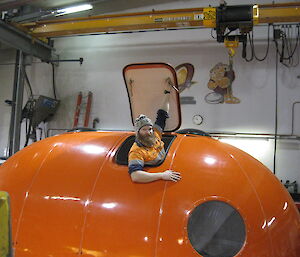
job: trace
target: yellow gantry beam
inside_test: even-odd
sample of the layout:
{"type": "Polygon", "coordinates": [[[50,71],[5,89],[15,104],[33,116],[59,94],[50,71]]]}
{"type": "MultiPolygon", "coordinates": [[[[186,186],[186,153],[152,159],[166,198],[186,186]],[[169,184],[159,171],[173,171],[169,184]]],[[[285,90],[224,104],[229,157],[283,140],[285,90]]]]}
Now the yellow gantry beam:
{"type": "MultiPolygon", "coordinates": [[[[207,8],[200,8],[182,9],[146,12],[126,14],[97,16],[85,18],[65,19],[50,21],[45,21],[16,25],[36,37],[43,38],[69,35],[95,33],[121,32],[132,31],[136,31],[156,29],[210,27],[214,28],[216,25],[216,8],[211,7],[207,8]]],[[[284,22],[300,22],[300,2],[294,3],[273,4],[265,5],[255,5],[253,8],[253,24],[284,22]]]]}
{"type": "Polygon", "coordinates": [[[259,8],[258,21],[258,23],[266,23],[287,22],[299,22],[300,20],[300,3],[298,7],[287,7],[267,8],[259,8]]]}
{"type": "Polygon", "coordinates": [[[201,27],[203,24],[203,12],[202,8],[195,8],[191,9],[180,9],[168,11],[159,11],[136,13],[117,15],[113,15],[97,16],[85,18],[65,19],[62,20],[39,22],[21,25],[25,28],[33,35],[39,37],[53,37],[67,35],[82,34],[99,32],[121,32],[139,30],[159,29],[185,27],[201,27]]]}

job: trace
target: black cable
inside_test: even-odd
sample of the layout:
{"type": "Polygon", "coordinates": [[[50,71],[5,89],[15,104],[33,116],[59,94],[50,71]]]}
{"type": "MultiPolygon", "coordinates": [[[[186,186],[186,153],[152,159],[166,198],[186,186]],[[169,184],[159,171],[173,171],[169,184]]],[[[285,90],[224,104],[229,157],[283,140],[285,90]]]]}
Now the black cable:
{"type": "Polygon", "coordinates": [[[217,39],[215,38],[217,37],[213,36],[213,31],[214,29],[212,27],[211,32],[211,36],[213,39],[217,39]]]}
{"type": "Polygon", "coordinates": [[[245,58],[244,58],[247,62],[251,62],[252,61],[254,57],[253,52],[253,46],[251,42],[251,38],[250,33],[246,33],[248,34],[248,39],[250,47],[251,52],[251,56],[249,60],[247,57],[247,41],[246,43],[245,50],[246,48],[245,52],[246,50],[245,58]]]}
{"type": "MultiPolygon", "coordinates": [[[[294,47],[294,50],[292,50],[292,39],[291,32],[290,28],[286,26],[285,28],[284,26],[285,31],[284,33],[285,37],[284,38],[287,51],[287,55],[288,55],[287,59],[289,60],[289,64],[290,63],[293,56],[293,53],[295,49],[294,47]]],[[[295,45],[297,45],[297,40],[296,43],[295,45]]]]}
{"type": "Polygon", "coordinates": [[[27,136],[28,132],[28,120],[26,117],[25,122],[25,133],[27,136]]]}
{"type": "Polygon", "coordinates": [[[292,49],[292,40],[291,29],[290,24],[289,26],[285,26],[285,38],[287,49],[287,53],[290,58],[289,57],[289,62],[290,64],[292,60],[291,59],[293,58],[291,58],[293,50],[292,49]]]}
{"type": "MultiPolygon", "coordinates": [[[[296,42],[294,47],[292,43],[293,39],[293,29],[292,25],[286,25],[285,27],[283,24],[280,30],[279,38],[281,41],[281,51],[279,48],[278,39],[274,38],[275,48],[276,46],[276,52],[280,57],[280,63],[287,67],[296,67],[299,63],[299,57],[296,64],[293,58],[296,51],[300,43],[300,24],[296,24],[297,31],[296,42]]],[[[245,44],[245,51],[243,57],[247,62],[251,62],[254,58],[258,61],[264,61],[268,55],[270,46],[270,29],[271,23],[268,26],[268,43],[267,47],[266,52],[263,58],[259,58],[255,53],[254,40],[253,31],[247,33],[251,54],[250,58],[247,57],[247,41],[245,44]]],[[[273,28],[275,27],[273,24],[273,28]]]]}
{"type": "Polygon", "coordinates": [[[53,90],[54,97],[57,101],[56,91],[55,76],[55,69],[53,68],[55,68],[53,63],[51,63],[52,67],[52,76],[53,90]]]}
{"type": "Polygon", "coordinates": [[[268,24],[268,39],[267,43],[268,41],[266,52],[264,57],[262,58],[258,58],[255,53],[254,44],[253,30],[252,33],[252,40],[253,50],[253,54],[256,60],[260,61],[264,61],[268,55],[270,42],[270,26],[272,25],[268,24]]]}
{"type": "MultiPolygon", "coordinates": [[[[267,57],[269,52],[270,42],[270,27],[271,25],[269,23],[268,28],[268,41],[266,52],[263,58],[259,58],[255,53],[254,38],[254,34],[253,29],[251,32],[247,33],[249,43],[251,52],[251,57],[249,58],[247,58],[247,53],[244,58],[247,62],[248,62],[252,61],[254,58],[258,61],[264,61],[267,57]]],[[[247,48],[247,44],[246,42],[246,46],[247,48]]]]}
{"type": "MultiPolygon", "coordinates": [[[[299,29],[299,25],[297,25],[298,31],[296,41],[295,46],[293,50],[289,56],[288,58],[292,58],[297,48],[298,47],[300,34],[299,29]]],[[[291,40],[292,42],[291,36],[290,39],[290,47],[292,47],[292,45],[291,40]]]]}
{"type": "Polygon", "coordinates": [[[32,99],[33,95],[33,91],[29,80],[27,74],[25,67],[23,67],[24,75],[25,75],[25,79],[30,90],[30,96],[32,99]]]}
{"type": "Polygon", "coordinates": [[[276,54],[275,79],[275,119],[274,144],[274,151],[273,166],[273,170],[274,176],[276,173],[276,162],[277,148],[277,144],[278,126],[278,54],[276,54]]]}
{"type": "Polygon", "coordinates": [[[33,130],[32,124],[33,114],[35,102],[34,102],[33,98],[28,102],[27,102],[26,106],[25,106],[27,114],[26,115],[26,138],[24,146],[25,147],[27,146],[30,138],[31,132],[32,128],[33,130]],[[28,123],[29,120],[29,125],[28,123]]]}
{"type": "Polygon", "coordinates": [[[284,53],[285,45],[284,36],[283,34],[282,40],[282,44],[280,58],[280,62],[282,63],[284,59],[284,53]]]}
{"type": "MultiPolygon", "coordinates": [[[[25,119],[25,130],[26,138],[24,146],[25,147],[27,146],[29,141],[31,129],[32,120],[32,116],[30,116],[33,110],[33,102],[30,102],[29,107],[28,114],[30,117],[28,118],[27,116],[25,119]],[[29,125],[28,123],[29,120],[29,125]]],[[[23,66],[23,71],[26,82],[30,91],[30,95],[29,99],[33,100],[33,92],[32,87],[27,74],[25,66],[23,66]]],[[[26,106],[25,107],[26,109],[26,106]]]]}
{"type": "Polygon", "coordinates": [[[43,129],[39,127],[38,128],[40,132],[40,135],[39,140],[42,140],[42,135],[43,129]]]}
{"type": "Polygon", "coordinates": [[[43,128],[44,138],[46,138],[46,129],[45,120],[43,123],[43,128]]]}
{"type": "Polygon", "coordinates": [[[282,29],[280,33],[281,45],[281,52],[279,49],[279,45],[277,39],[274,39],[274,41],[276,49],[277,54],[280,56],[280,63],[281,63],[288,68],[292,67],[296,67],[299,63],[299,57],[296,64],[294,64],[294,55],[296,51],[298,48],[300,40],[300,33],[299,24],[296,25],[297,31],[296,42],[293,48],[292,43],[292,34],[294,34],[290,31],[292,30],[291,24],[289,27],[283,26],[281,27],[282,29]],[[287,53],[287,57],[286,55],[285,53],[287,53]],[[284,62],[287,61],[288,63],[284,62]]]}
{"type": "Polygon", "coordinates": [[[228,29],[228,32],[224,34],[224,38],[228,37],[229,36],[231,32],[235,31],[237,29],[228,29]]]}
{"type": "Polygon", "coordinates": [[[32,119],[29,119],[29,129],[27,134],[26,135],[26,140],[24,146],[25,148],[28,144],[30,135],[32,126],[32,119]]]}
{"type": "Polygon", "coordinates": [[[295,65],[294,63],[292,67],[297,67],[299,64],[299,49],[298,47],[297,56],[297,61],[295,65]]]}
{"type": "Polygon", "coordinates": [[[279,47],[278,43],[276,39],[274,39],[275,46],[277,55],[279,55],[281,57],[282,56],[282,52],[279,51],[279,47]]]}

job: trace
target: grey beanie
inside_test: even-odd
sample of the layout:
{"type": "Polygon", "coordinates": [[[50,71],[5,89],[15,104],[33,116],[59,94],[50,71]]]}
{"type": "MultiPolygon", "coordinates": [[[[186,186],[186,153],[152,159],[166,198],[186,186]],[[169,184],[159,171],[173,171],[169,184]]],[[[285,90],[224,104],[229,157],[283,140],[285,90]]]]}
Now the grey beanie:
{"type": "Polygon", "coordinates": [[[135,123],[135,131],[137,132],[143,127],[147,125],[153,126],[153,124],[151,120],[152,119],[149,119],[146,115],[142,114],[140,114],[139,117],[136,118],[135,123]]]}

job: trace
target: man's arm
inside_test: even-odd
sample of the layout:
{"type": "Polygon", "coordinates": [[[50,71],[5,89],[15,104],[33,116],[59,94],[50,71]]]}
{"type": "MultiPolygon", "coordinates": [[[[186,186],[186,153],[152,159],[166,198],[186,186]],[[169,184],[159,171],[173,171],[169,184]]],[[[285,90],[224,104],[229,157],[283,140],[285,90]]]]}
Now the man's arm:
{"type": "Polygon", "coordinates": [[[147,183],[159,180],[166,180],[176,182],[180,180],[181,178],[180,173],[175,171],[167,170],[163,172],[155,173],[150,173],[145,171],[140,170],[130,173],[132,181],[136,183],[147,183]]]}
{"type": "Polygon", "coordinates": [[[169,107],[170,95],[170,91],[165,90],[164,92],[164,96],[162,104],[160,109],[161,109],[167,112],[168,114],[169,112],[169,107]]]}
{"type": "Polygon", "coordinates": [[[159,128],[160,133],[161,132],[164,130],[166,123],[166,119],[169,118],[168,111],[169,113],[169,105],[170,95],[170,91],[165,90],[164,95],[163,101],[161,107],[157,112],[157,115],[155,123],[159,128]]]}
{"type": "Polygon", "coordinates": [[[144,164],[143,158],[142,157],[138,152],[132,151],[129,154],[129,173],[133,182],[140,183],[147,183],[159,180],[168,180],[176,182],[181,179],[180,173],[169,170],[163,171],[165,172],[154,173],[150,173],[143,170],[144,164]]]}

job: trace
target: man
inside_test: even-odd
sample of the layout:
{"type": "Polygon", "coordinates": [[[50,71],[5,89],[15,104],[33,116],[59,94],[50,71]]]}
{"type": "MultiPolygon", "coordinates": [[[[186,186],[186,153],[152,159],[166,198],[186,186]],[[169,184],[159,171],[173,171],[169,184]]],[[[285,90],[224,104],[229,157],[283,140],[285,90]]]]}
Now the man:
{"type": "Polygon", "coordinates": [[[133,182],[140,183],[147,183],[152,182],[158,180],[168,180],[176,182],[181,179],[180,173],[171,170],[167,170],[162,172],[154,173],[150,173],[143,170],[145,164],[150,164],[154,165],[159,163],[164,159],[166,154],[164,148],[164,144],[161,139],[163,130],[165,126],[166,119],[168,118],[169,104],[170,91],[165,90],[164,94],[164,99],[162,107],[158,110],[155,124],[153,125],[152,121],[146,116],[142,114],[135,120],[135,125],[136,139],[129,152],[128,159],[128,163],[129,173],[133,182]]]}

